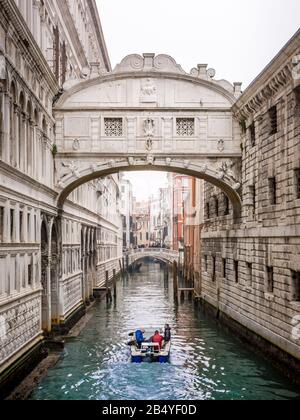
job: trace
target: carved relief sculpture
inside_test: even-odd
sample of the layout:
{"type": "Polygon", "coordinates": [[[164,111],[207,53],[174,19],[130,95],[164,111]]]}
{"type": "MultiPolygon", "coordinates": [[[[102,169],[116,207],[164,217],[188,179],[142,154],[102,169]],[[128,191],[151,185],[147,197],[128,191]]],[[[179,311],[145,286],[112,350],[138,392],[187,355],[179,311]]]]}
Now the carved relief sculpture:
{"type": "Polygon", "coordinates": [[[140,101],[143,103],[156,103],[157,101],[157,89],[153,81],[149,78],[148,78],[146,82],[144,82],[141,86],[141,92],[140,101]]]}

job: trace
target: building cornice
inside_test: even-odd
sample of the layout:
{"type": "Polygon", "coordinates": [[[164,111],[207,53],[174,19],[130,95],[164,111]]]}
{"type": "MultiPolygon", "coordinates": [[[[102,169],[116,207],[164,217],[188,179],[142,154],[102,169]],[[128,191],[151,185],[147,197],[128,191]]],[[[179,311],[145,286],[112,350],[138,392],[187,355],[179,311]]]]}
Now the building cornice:
{"type": "Polygon", "coordinates": [[[241,119],[246,119],[257,112],[266,101],[270,99],[286,86],[293,81],[292,74],[294,65],[293,62],[293,58],[300,53],[300,29],[257,77],[244,92],[234,105],[233,108],[234,113],[241,119]]]}
{"type": "Polygon", "coordinates": [[[58,192],[43,184],[39,182],[15,168],[0,160],[0,173],[7,175],[15,179],[16,179],[24,184],[26,184],[35,190],[43,191],[44,192],[53,198],[56,199],[58,195],[58,192]]]}
{"type": "Polygon", "coordinates": [[[131,71],[131,72],[109,73],[111,74],[104,75],[86,80],[81,81],[72,87],[63,94],[57,102],[55,106],[55,110],[64,109],[64,104],[68,98],[84,89],[94,86],[105,84],[103,83],[118,81],[128,79],[145,79],[149,78],[158,79],[167,79],[191,83],[191,84],[203,86],[221,95],[229,101],[228,111],[231,107],[237,101],[233,94],[215,82],[210,82],[206,80],[200,79],[187,74],[178,74],[170,72],[148,71],[131,71]]]}
{"type": "Polygon", "coordinates": [[[19,9],[16,4],[14,0],[0,0],[0,7],[4,10],[19,36],[23,42],[28,42],[27,50],[29,50],[31,56],[34,60],[37,66],[53,92],[57,92],[59,88],[57,81],[40,49],[27,25],[19,9]]]}
{"type": "Polygon", "coordinates": [[[95,0],[87,0],[91,13],[92,18],[93,20],[99,46],[100,50],[101,50],[106,70],[109,72],[113,71],[112,70],[111,64],[104,36],[100,19],[97,5],[95,0]]]}
{"type": "Polygon", "coordinates": [[[58,2],[57,0],[57,5],[61,13],[64,18],[65,24],[70,36],[73,41],[73,45],[81,65],[83,69],[83,67],[89,66],[88,59],[83,48],[81,41],[72,16],[70,10],[69,6],[66,0],[59,0],[58,2]]]}

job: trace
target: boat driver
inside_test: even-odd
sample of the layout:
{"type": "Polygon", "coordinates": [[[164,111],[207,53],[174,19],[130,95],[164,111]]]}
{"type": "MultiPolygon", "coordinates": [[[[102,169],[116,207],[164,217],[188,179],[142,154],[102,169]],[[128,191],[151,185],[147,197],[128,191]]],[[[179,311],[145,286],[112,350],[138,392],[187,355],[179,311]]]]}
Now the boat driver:
{"type": "Polygon", "coordinates": [[[140,350],[142,344],[145,340],[144,336],[145,332],[145,329],[142,327],[135,332],[135,337],[137,345],[137,346],[140,350]]]}

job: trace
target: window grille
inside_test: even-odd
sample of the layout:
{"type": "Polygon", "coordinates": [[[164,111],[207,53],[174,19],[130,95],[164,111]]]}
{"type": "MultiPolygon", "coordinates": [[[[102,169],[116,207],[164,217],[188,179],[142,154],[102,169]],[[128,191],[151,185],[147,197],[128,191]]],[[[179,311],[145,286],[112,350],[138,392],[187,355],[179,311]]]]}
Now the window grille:
{"type": "Polygon", "coordinates": [[[191,137],[195,135],[195,122],[194,118],[177,118],[176,121],[176,130],[177,136],[184,137],[191,137]]]}

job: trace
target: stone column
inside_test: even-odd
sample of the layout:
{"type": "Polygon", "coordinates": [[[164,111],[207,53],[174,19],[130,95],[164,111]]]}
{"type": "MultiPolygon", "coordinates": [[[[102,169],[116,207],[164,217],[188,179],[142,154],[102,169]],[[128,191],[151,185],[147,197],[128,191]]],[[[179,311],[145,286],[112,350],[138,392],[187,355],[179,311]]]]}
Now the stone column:
{"type": "Polygon", "coordinates": [[[51,262],[51,258],[52,257],[48,256],[48,260],[46,272],[47,279],[46,280],[47,289],[46,294],[46,309],[47,313],[45,321],[45,327],[47,332],[51,332],[51,323],[52,325],[51,318],[51,262]]]}
{"type": "Polygon", "coordinates": [[[82,253],[81,257],[82,265],[82,297],[83,301],[85,301],[86,291],[86,228],[84,228],[86,227],[82,228],[82,238],[83,242],[81,245],[82,253]]]}
{"type": "Polygon", "coordinates": [[[16,104],[14,106],[14,141],[13,160],[13,165],[19,168],[19,142],[20,144],[19,137],[19,118],[20,110],[16,104]]]}
{"type": "MultiPolygon", "coordinates": [[[[4,121],[4,97],[3,86],[1,80],[0,81],[0,159],[3,159],[3,154],[2,156],[3,150],[3,139],[4,121]]],[[[1,62],[0,65],[1,66],[1,62]]],[[[0,68],[1,71],[1,67],[0,68]]]]}
{"type": "Polygon", "coordinates": [[[27,158],[28,162],[28,173],[30,176],[34,176],[34,131],[34,125],[32,120],[30,118],[28,122],[29,126],[28,133],[29,133],[28,146],[28,154],[27,158]]]}
{"type": "Polygon", "coordinates": [[[10,98],[8,94],[4,95],[3,116],[3,160],[8,163],[9,163],[10,157],[10,150],[9,146],[10,136],[10,98]]]}
{"type": "Polygon", "coordinates": [[[20,207],[18,203],[15,206],[14,219],[15,237],[15,242],[19,243],[20,241],[20,207]]]}
{"type": "Polygon", "coordinates": [[[10,210],[9,201],[6,201],[4,209],[3,234],[3,239],[4,243],[9,243],[11,242],[10,235],[10,210]]]}

